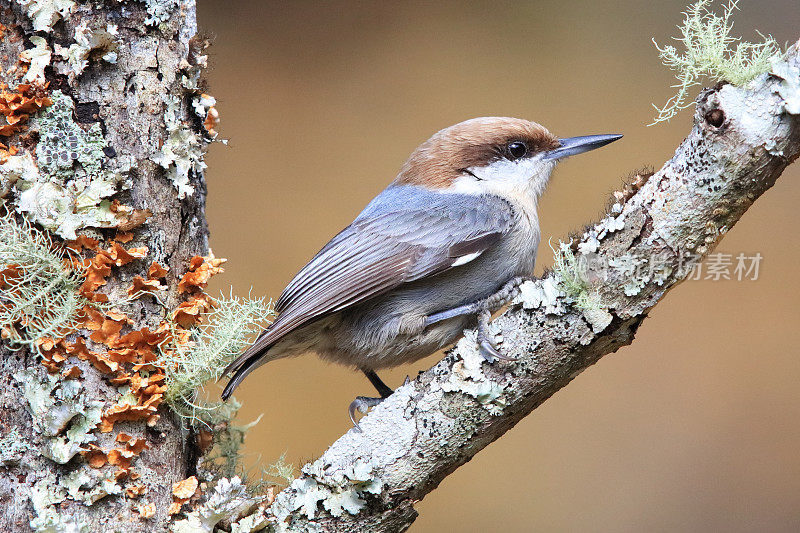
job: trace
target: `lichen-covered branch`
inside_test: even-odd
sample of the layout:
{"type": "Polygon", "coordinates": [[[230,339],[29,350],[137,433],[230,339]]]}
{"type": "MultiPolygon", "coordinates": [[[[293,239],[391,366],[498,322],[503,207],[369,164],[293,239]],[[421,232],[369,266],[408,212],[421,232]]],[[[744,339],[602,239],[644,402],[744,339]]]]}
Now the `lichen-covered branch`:
{"type": "Polygon", "coordinates": [[[468,333],[442,361],[409,384],[404,385],[360,422],[363,432],[352,429],[333,444],[318,460],[304,466],[302,475],[281,493],[267,512],[276,530],[307,531],[387,532],[404,531],[417,516],[413,506],[445,478],[603,356],[629,344],[650,309],[670,290],[686,278],[695,260],[709,253],[759,196],[771,186],[800,151],[800,54],[798,42],[783,60],[774,59],[770,74],[762,74],[743,88],[721,83],[698,96],[693,128],[672,159],[651,176],[639,176],[634,186],[618,194],[617,201],[603,220],[589,228],[572,247],[559,250],[560,266],[540,281],[526,283],[514,304],[494,322],[504,353],[518,360],[487,364],[478,353],[473,333],[468,333]],[[581,261],[590,267],[575,268],[581,261]]]}

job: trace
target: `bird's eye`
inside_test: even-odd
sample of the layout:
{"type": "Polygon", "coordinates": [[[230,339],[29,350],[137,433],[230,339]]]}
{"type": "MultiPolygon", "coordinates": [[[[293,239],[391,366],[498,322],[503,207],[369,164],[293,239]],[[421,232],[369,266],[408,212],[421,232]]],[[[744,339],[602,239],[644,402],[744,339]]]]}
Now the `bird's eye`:
{"type": "Polygon", "coordinates": [[[507,155],[508,159],[512,160],[516,160],[522,158],[528,153],[528,149],[527,145],[523,142],[515,141],[508,144],[506,148],[507,155]]]}

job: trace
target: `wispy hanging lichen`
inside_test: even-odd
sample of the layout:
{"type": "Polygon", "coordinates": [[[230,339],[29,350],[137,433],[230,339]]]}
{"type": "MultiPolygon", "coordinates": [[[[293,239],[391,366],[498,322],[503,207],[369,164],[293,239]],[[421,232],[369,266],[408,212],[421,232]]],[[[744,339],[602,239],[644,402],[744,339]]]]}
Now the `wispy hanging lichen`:
{"type": "Polygon", "coordinates": [[[38,231],[25,221],[19,223],[11,214],[0,215],[0,325],[4,339],[12,345],[21,346],[33,346],[36,340],[45,337],[57,338],[77,326],[76,318],[80,309],[88,302],[78,294],[78,289],[81,283],[80,275],[69,265],[64,251],[58,249],[46,234],[38,231]]]}
{"type": "Polygon", "coordinates": [[[253,336],[264,327],[274,314],[271,301],[260,298],[240,298],[232,296],[217,299],[214,311],[207,315],[205,323],[191,330],[191,342],[185,346],[176,346],[164,362],[167,384],[166,399],[179,414],[191,423],[202,423],[210,426],[229,420],[223,402],[207,402],[198,398],[197,393],[207,382],[219,379],[226,366],[243,350],[247,347],[253,336]]]}
{"type": "Polygon", "coordinates": [[[714,0],[698,0],[687,9],[683,23],[679,28],[683,36],[675,38],[686,48],[681,54],[674,46],[668,45],[661,47],[653,40],[663,64],[675,72],[678,83],[673,86],[678,92],[662,107],[654,106],[659,113],[652,124],[669,120],[680,110],[689,106],[689,89],[701,84],[702,80],[726,81],[734,85],[742,86],[770,68],[770,58],[780,54],[780,49],[776,41],[770,36],[763,36],[762,43],[750,43],[731,36],[733,25],[732,14],[737,8],[738,0],[730,0],[720,16],[710,11],[714,0]]]}

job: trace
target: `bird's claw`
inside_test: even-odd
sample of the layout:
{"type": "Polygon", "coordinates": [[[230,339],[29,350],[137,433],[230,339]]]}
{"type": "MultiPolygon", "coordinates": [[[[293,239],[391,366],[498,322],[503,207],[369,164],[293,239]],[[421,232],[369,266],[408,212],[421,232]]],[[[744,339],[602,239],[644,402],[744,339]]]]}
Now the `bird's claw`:
{"type": "Polygon", "coordinates": [[[362,430],[356,421],[355,418],[356,411],[365,414],[369,411],[369,409],[381,403],[385,398],[358,396],[351,403],[348,409],[349,415],[354,427],[358,432],[362,432],[362,430]]]}
{"type": "Polygon", "coordinates": [[[489,332],[489,322],[491,314],[488,309],[484,309],[478,316],[477,339],[479,350],[484,359],[491,364],[496,360],[511,361],[515,361],[515,358],[501,354],[497,349],[492,341],[489,332]]]}
{"type": "Polygon", "coordinates": [[[505,355],[499,352],[492,342],[484,336],[480,335],[478,341],[480,352],[484,359],[491,364],[495,362],[498,359],[504,361],[515,361],[516,358],[505,355]]]}

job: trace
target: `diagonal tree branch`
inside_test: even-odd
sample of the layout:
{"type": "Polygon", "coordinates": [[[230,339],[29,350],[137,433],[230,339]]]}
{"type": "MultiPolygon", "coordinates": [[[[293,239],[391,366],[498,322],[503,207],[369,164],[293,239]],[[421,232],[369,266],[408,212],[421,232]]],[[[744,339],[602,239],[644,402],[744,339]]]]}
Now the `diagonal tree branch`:
{"type": "Polygon", "coordinates": [[[417,516],[413,506],[450,474],[604,355],[632,342],[635,332],[653,306],[691,272],[692,260],[707,255],[759,196],[770,187],[800,152],[800,41],[789,50],[785,62],[775,62],[771,73],[762,75],[745,88],[721,83],[698,96],[693,129],[670,160],[644,183],[621,195],[605,219],[587,230],[574,252],[561,250],[562,267],[537,282],[526,284],[518,301],[493,323],[502,334],[502,352],[518,358],[512,363],[484,364],[475,347],[474,336],[469,333],[441,362],[396,392],[360,422],[363,432],[351,430],[335,442],[318,460],[304,466],[302,475],[281,493],[269,511],[278,530],[309,531],[385,532],[406,530],[417,516]],[[574,266],[588,261],[588,270],[574,266]]]}

